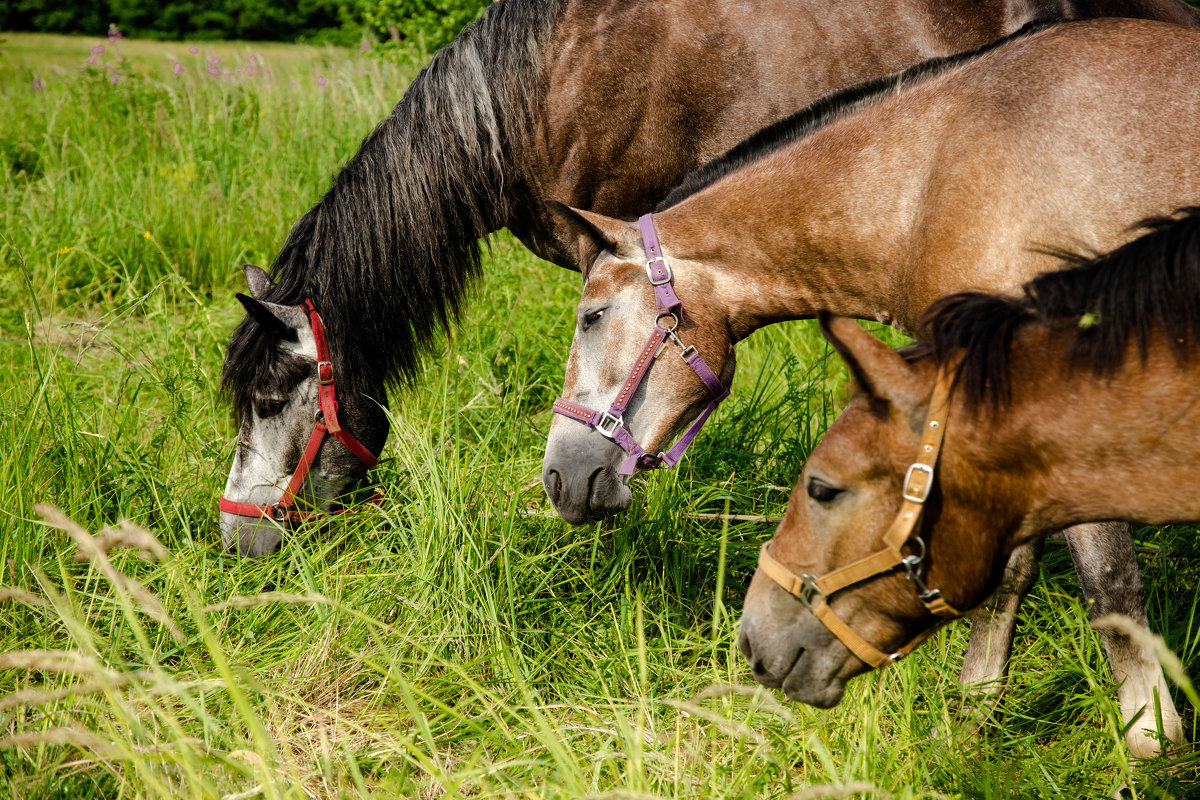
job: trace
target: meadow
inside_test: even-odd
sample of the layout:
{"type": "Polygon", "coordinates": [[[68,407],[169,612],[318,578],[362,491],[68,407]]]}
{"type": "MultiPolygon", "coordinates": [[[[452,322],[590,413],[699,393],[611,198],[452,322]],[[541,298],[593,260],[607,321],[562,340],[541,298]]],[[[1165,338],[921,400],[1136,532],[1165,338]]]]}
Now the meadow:
{"type": "MultiPolygon", "coordinates": [[[[400,97],[413,70],[349,51],[301,46],[167,43],[5,34],[0,45],[0,749],[0,798],[289,798],[410,797],[634,798],[1019,797],[1200,796],[1200,750],[1185,743],[1168,759],[1128,762],[1114,684],[1063,547],[1049,546],[1041,580],[1023,610],[1009,688],[998,716],[972,735],[957,713],[956,679],[969,628],[955,623],[903,663],[855,681],[841,707],[821,712],[755,687],[734,642],[742,594],[771,523],[700,520],[695,513],[778,516],[806,455],[845,399],[844,372],[811,323],[774,326],[742,344],[736,388],[676,471],[637,480],[634,510],[613,523],[572,528],[554,517],[540,486],[541,454],[572,331],[578,276],[539,261],[505,233],[493,237],[483,276],[460,325],[439,343],[414,386],[392,394],[392,436],[377,474],[386,498],[379,506],[299,529],[278,554],[255,561],[228,556],[219,548],[216,503],[231,461],[236,424],[218,386],[224,344],[239,318],[242,262],[268,265],[292,222],[321,196],[335,170],[400,97]]],[[[1152,626],[1192,675],[1200,675],[1200,549],[1193,528],[1139,530],[1152,626]]],[[[1176,691],[1188,742],[1200,741],[1196,709],[1176,691]]]]}

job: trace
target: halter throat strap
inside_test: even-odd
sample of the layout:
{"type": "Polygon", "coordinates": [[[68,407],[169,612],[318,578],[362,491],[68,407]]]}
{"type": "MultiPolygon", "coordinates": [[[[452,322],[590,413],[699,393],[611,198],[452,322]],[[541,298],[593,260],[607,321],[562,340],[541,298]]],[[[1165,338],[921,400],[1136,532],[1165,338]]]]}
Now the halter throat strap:
{"type": "Polygon", "coordinates": [[[766,542],[760,550],[758,567],[772,580],[798,599],[855,655],[870,666],[877,667],[899,660],[913,651],[940,625],[964,614],[946,602],[940,590],[927,588],[923,576],[923,564],[926,554],[926,544],[917,531],[926,500],[931,492],[948,416],[953,369],[944,369],[939,372],[922,432],[917,458],[909,467],[903,483],[901,507],[883,538],[883,549],[819,577],[807,574],[796,575],[771,555],[766,542]],[[890,654],[879,650],[856,632],[832,610],[827,599],[836,592],[903,566],[921,601],[929,612],[940,618],[940,622],[890,654]],[[916,552],[906,555],[902,549],[911,542],[916,552]]]}
{"type": "MultiPolygon", "coordinates": [[[[331,434],[342,443],[369,469],[377,465],[378,458],[348,431],[341,427],[337,412],[336,383],[332,361],[322,321],[311,300],[305,298],[304,303],[312,330],[317,356],[318,396],[318,411],[311,434],[298,464],[279,501],[271,506],[237,502],[221,496],[218,506],[221,511],[247,517],[265,517],[281,522],[302,521],[321,512],[299,510],[295,506],[297,497],[326,437],[331,434]]],[[[344,508],[337,513],[349,510],[344,508]]]]}
{"type": "Polygon", "coordinates": [[[621,447],[628,454],[618,471],[622,475],[632,475],[635,471],[671,467],[679,461],[713,411],[730,393],[694,347],[684,345],[675,332],[683,318],[684,304],[672,288],[673,273],[662,252],[652,214],[645,214],[638,221],[647,258],[647,275],[654,290],[656,301],[656,315],[653,329],[622,386],[606,412],[578,404],[561,397],[554,401],[551,411],[591,427],[621,447]],[[623,415],[654,362],[669,343],[680,348],[680,356],[708,389],[710,401],[672,447],[655,455],[649,454],[635,439],[625,426],[623,415]]]}

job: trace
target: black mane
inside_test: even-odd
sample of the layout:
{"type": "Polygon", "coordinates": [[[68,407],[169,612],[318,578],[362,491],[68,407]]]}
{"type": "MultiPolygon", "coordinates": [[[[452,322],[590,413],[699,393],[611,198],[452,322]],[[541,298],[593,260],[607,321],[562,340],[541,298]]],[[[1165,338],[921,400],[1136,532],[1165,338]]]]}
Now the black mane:
{"type": "MultiPolygon", "coordinates": [[[[524,157],[530,122],[540,107],[541,54],[564,0],[510,0],[493,4],[422,70],[392,112],[368,135],[323,198],[297,221],[271,268],[275,285],[263,299],[292,306],[309,297],[321,313],[340,378],[348,391],[378,396],[388,382],[413,377],[432,336],[455,320],[468,283],[480,270],[480,239],[503,226],[514,203],[512,177],[524,157]]],[[[238,408],[245,408],[252,389],[272,379],[276,344],[249,315],[232,334],[222,381],[238,408]]]]}
{"type": "Polygon", "coordinates": [[[1179,209],[1174,216],[1148,219],[1133,227],[1151,231],[1109,253],[1089,259],[1057,253],[1075,267],[1044,273],[1025,285],[1019,298],[968,292],[939,299],[926,310],[921,325],[922,339],[904,352],[909,359],[932,355],[941,365],[961,356],[956,381],[968,407],[976,407],[986,401],[994,408],[1005,407],[1011,400],[1009,356],[1013,339],[1021,327],[1034,322],[1075,333],[1067,356],[1071,367],[1088,366],[1096,376],[1112,374],[1125,361],[1130,337],[1135,337],[1144,362],[1153,336],[1163,336],[1181,365],[1190,361],[1200,340],[1200,207],[1179,209]]]}
{"type": "Polygon", "coordinates": [[[1009,43],[1061,23],[1057,21],[1032,21],[1015,32],[977,49],[926,60],[900,71],[864,81],[849,87],[826,94],[805,108],[754,133],[720,156],[689,173],[656,208],[656,212],[665,211],[726,176],[848,114],[871,105],[907,85],[928,79],[1009,43]]]}

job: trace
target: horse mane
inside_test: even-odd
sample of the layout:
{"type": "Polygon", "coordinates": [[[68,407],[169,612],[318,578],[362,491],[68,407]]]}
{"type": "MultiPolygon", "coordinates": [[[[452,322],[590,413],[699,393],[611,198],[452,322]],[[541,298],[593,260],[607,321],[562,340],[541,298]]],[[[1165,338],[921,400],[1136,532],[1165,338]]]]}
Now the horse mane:
{"type": "MultiPolygon", "coordinates": [[[[292,306],[309,297],[321,314],[341,382],[349,382],[348,391],[378,393],[388,382],[413,379],[434,334],[456,320],[467,286],[480,270],[480,239],[503,226],[519,197],[512,196],[520,183],[513,178],[526,156],[532,121],[540,108],[541,54],[565,0],[508,0],[493,4],[420,72],[392,112],[363,140],[358,151],[338,173],[326,195],[294,224],[272,266],[274,285],[261,299],[292,306]]],[[[252,388],[269,375],[275,344],[248,315],[231,337],[222,383],[242,409],[252,388]]]]}
{"type": "Polygon", "coordinates": [[[867,80],[822,96],[808,106],[755,132],[722,155],[689,173],[656,208],[656,213],[665,211],[721,179],[798,140],[844,116],[870,106],[912,84],[927,80],[1016,40],[1024,38],[1061,23],[1057,21],[1034,20],[1012,33],[976,49],[929,59],[893,73],[867,80]]]}
{"type": "Polygon", "coordinates": [[[1181,366],[1189,362],[1200,339],[1200,206],[1178,209],[1173,216],[1149,218],[1130,228],[1151,231],[1106,254],[1089,258],[1060,251],[1053,254],[1076,266],[1042,274],[1026,284],[1020,297],[965,292],[937,300],[925,311],[921,325],[922,340],[903,351],[909,360],[932,355],[941,366],[960,358],[955,379],[969,409],[987,402],[996,410],[1011,403],[1010,347],[1019,329],[1028,324],[1044,324],[1073,336],[1066,357],[1071,368],[1089,367],[1095,376],[1112,375],[1125,361],[1131,336],[1135,338],[1144,364],[1153,336],[1162,336],[1181,366]]]}

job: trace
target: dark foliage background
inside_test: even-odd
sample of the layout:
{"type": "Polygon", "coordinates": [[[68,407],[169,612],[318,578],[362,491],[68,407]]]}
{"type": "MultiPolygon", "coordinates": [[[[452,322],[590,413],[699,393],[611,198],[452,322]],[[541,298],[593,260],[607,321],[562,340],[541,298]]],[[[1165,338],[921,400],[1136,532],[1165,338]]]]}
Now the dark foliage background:
{"type": "Polygon", "coordinates": [[[474,19],[489,0],[84,0],[0,0],[0,30],[95,35],[106,35],[113,24],[125,35],[143,38],[212,40],[301,41],[356,45],[365,37],[386,42],[391,47],[430,53],[449,42],[461,27],[474,19]]]}

